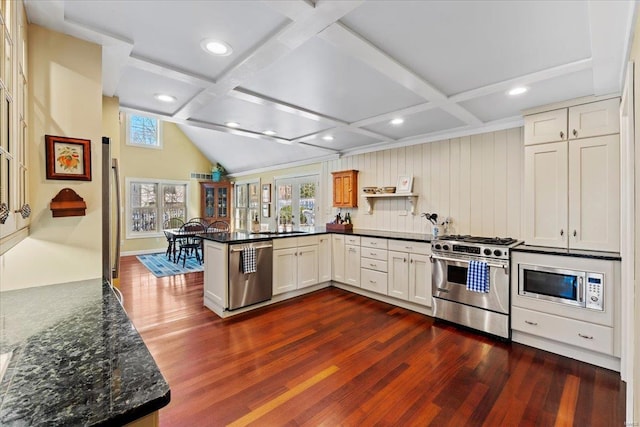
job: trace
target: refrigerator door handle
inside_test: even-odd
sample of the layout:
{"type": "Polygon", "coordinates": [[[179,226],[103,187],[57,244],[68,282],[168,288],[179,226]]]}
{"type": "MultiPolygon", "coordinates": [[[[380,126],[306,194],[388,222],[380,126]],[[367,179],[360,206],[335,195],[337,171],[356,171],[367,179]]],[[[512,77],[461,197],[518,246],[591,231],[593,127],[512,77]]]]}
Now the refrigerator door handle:
{"type": "Polygon", "coordinates": [[[115,244],[116,246],[115,251],[114,264],[112,268],[112,278],[119,278],[120,265],[121,225],[120,194],[120,180],[118,159],[114,158],[112,160],[112,167],[115,189],[115,201],[114,205],[116,210],[116,239],[115,244]]]}

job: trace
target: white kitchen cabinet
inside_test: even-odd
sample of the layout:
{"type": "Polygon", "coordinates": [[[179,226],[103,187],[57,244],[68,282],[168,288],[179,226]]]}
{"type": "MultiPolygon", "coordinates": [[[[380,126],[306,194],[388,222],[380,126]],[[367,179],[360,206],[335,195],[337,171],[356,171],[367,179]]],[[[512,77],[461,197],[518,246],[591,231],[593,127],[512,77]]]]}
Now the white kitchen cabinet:
{"type": "Polygon", "coordinates": [[[609,251],[618,252],[620,248],[620,181],[619,136],[614,135],[583,139],[569,142],[569,247],[579,249],[609,251]]]}
{"type": "Polygon", "coordinates": [[[332,262],[332,266],[331,270],[332,280],[343,283],[345,282],[345,235],[334,234],[331,236],[332,242],[331,254],[332,262]]]}
{"type": "Polygon", "coordinates": [[[360,274],[360,265],[361,261],[360,250],[360,246],[352,245],[345,245],[345,255],[344,259],[345,265],[345,274],[344,283],[354,286],[361,287],[360,274]]]}
{"type": "Polygon", "coordinates": [[[566,108],[554,109],[534,114],[524,115],[525,127],[524,134],[525,146],[553,142],[564,141],[619,133],[619,97],[582,103],[566,108]]]}
{"type": "Polygon", "coordinates": [[[524,116],[525,124],[525,131],[524,133],[525,145],[528,145],[568,140],[567,133],[568,113],[566,108],[535,114],[524,116]]]}
{"type": "Polygon", "coordinates": [[[277,239],[273,241],[273,294],[275,295],[302,288],[314,285],[318,283],[318,236],[308,236],[304,237],[296,238],[277,239]]]}
{"type": "Polygon", "coordinates": [[[388,277],[386,272],[383,272],[364,268],[360,270],[362,275],[361,280],[361,287],[367,290],[382,294],[387,294],[387,290],[388,282],[387,284],[388,277]]]}
{"type": "Polygon", "coordinates": [[[319,283],[326,282],[332,280],[332,271],[331,267],[332,261],[332,255],[331,248],[332,244],[331,235],[319,235],[318,252],[318,279],[319,283]]]}
{"type": "Polygon", "coordinates": [[[431,250],[430,245],[426,243],[389,240],[388,247],[389,247],[388,260],[389,267],[388,274],[388,295],[430,307],[432,303],[431,276],[431,265],[429,257],[431,250]]]}
{"type": "Polygon", "coordinates": [[[204,245],[204,305],[213,310],[223,311],[227,306],[228,267],[228,245],[205,240],[204,245]]]}
{"type": "Polygon", "coordinates": [[[529,146],[525,147],[525,240],[527,244],[542,246],[619,252],[619,182],[620,178],[619,165],[619,135],[609,135],[571,141],[529,146]]]}

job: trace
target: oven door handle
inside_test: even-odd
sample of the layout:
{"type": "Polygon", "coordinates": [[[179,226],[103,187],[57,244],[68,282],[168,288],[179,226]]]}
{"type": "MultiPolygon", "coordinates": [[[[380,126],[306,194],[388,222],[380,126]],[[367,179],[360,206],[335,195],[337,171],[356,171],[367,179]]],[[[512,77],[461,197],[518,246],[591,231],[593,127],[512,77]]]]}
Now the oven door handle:
{"type": "MultiPolygon", "coordinates": [[[[451,258],[439,256],[431,255],[430,256],[431,261],[438,260],[445,261],[458,262],[469,263],[469,260],[463,259],[451,258]]],[[[500,264],[488,263],[486,264],[490,267],[499,268],[501,268],[506,269],[505,270],[508,275],[509,268],[508,264],[500,264]]]]}

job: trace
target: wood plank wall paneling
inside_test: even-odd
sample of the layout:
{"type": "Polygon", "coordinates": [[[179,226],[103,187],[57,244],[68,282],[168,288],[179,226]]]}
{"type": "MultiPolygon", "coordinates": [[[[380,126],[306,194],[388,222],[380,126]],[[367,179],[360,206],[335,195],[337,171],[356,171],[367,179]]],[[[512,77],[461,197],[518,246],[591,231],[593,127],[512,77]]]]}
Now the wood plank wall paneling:
{"type": "MultiPolygon", "coordinates": [[[[437,213],[442,220],[448,216],[453,220],[449,233],[522,238],[522,218],[523,127],[511,129],[345,157],[327,162],[322,167],[327,206],[331,206],[332,171],[351,169],[359,170],[358,183],[360,196],[364,186],[396,186],[398,175],[409,174],[414,176],[413,191],[419,195],[414,217],[409,213],[410,205],[405,199],[379,199],[375,202],[373,214],[368,216],[365,200],[359,196],[358,209],[343,209],[343,215],[349,210],[356,228],[421,233],[431,233],[431,225],[419,214],[423,212],[437,213]]],[[[325,220],[330,221],[337,212],[335,208],[327,209],[325,220]]]]}

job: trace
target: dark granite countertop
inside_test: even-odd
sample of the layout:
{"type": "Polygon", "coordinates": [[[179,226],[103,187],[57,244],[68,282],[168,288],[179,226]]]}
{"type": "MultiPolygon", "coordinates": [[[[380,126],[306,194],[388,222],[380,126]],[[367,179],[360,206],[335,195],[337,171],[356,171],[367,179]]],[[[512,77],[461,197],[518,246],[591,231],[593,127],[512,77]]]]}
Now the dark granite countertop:
{"type": "Polygon", "coordinates": [[[569,249],[545,247],[528,245],[520,245],[511,249],[512,251],[544,254],[574,257],[620,261],[621,257],[619,253],[613,252],[592,251],[586,250],[569,249]]]}
{"type": "Polygon", "coordinates": [[[430,243],[433,238],[431,234],[409,233],[403,232],[357,229],[344,233],[332,231],[326,231],[325,227],[316,227],[310,231],[296,231],[289,233],[274,233],[264,234],[262,233],[256,234],[240,232],[218,233],[207,233],[199,235],[207,240],[215,241],[219,243],[236,244],[270,240],[280,238],[295,237],[299,237],[307,235],[334,234],[342,234],[355,235],[365,237],[374,237],[401,240],[410,241],[425,242],[430,243]]]}
{"type": "Polygon", "coordinates": [[[170,400],[170,389],[143,341],[109,286],[100,279],[0,292],[0,354],[11,352],[11,357],[5,374],[0,384],[0,426],[47,425],[122,425],[151,413],[167,405],[170,400]]]}

